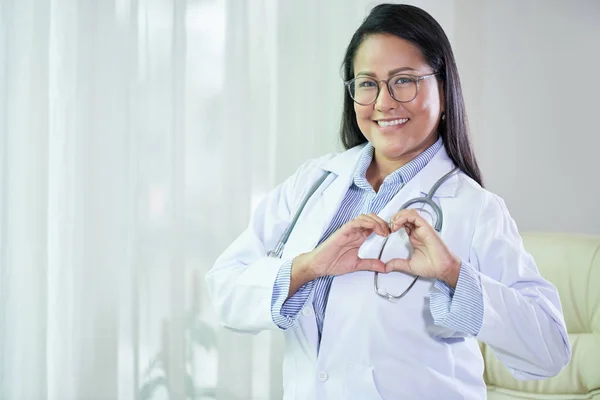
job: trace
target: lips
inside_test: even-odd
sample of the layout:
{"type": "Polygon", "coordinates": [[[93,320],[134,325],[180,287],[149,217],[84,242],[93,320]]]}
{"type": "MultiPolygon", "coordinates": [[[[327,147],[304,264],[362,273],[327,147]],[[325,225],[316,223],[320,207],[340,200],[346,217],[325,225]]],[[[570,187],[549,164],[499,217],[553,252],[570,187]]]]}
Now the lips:
{"type": "Polygon", "coordinates": [[[407,118],[401,118],[399,119],[388,120],[384,120],[374,121],[381,127],[387,127],[400,125],[404,124],[410,120],[407,118]]]}

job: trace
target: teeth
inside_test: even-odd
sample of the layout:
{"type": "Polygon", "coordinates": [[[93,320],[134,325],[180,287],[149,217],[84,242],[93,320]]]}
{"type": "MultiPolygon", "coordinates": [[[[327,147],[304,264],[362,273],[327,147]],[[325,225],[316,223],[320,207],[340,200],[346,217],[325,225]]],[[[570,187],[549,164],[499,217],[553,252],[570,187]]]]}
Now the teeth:
{"type": "Polygon", "coordinates": [[[385,127],[398,125],[406,123],[408,120],[408,118],[404,118],[406,119],[400,119],[389,121],[377,121],[377,122],[381,127],[385,127]]]}

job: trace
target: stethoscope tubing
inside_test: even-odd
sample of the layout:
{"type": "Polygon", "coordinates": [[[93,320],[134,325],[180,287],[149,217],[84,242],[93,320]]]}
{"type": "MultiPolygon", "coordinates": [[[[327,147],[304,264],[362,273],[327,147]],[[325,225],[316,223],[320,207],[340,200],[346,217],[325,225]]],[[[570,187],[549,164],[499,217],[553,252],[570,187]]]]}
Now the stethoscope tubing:
{"type": "MultiPolygon", "coordinates": [[[[433,197],[441,185],[453,175],[460,170],[456,167],[443,176],[435,183],[426,196],[412,199],[404,203],[398,212],[417,204],[429,205],[433,210],[436,216],[434,228],[439,234],[443,225],[443,213],[438,204],[433,201],[433,197]]],[[[268,257],[279,258],[282,256],[283,250],[301,214],[307,203],[314,194],[331,173],[326,171],[313,185],[303,199],[298,209],[291,222],[282,235],[276,245],[274,249],[268,252],[268,257]]],[[[388,292],[379,289],[378,280],[378,272],[374,272],[374,289],[377,295],[387,300],[392,301],[397,300],[405,296],[412,288],[416,283],[419,278],[418,274],[405,291],[398,295],[393,295],[388,292]]],[[[385,238],[378,256],[380,260],[385,247],[390,236],[385,238]]]]}

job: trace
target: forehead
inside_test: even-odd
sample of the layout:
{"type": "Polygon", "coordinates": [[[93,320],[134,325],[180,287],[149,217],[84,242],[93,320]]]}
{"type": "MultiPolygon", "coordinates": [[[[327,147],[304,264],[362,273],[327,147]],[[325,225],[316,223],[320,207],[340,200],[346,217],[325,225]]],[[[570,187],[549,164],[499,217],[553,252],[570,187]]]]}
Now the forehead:
{"type": "Polygon", "coordinates": [[[426,70],[427,64],[420,50],[410,42],[394,35],[382,34],[376,34],[369,36],[363,40],[356,53],[353,66],[355,74],[362,71],[367,71],[379,75],[387,75],[388,71],[399,68],[407,67],[419,71],[426,70]]]}

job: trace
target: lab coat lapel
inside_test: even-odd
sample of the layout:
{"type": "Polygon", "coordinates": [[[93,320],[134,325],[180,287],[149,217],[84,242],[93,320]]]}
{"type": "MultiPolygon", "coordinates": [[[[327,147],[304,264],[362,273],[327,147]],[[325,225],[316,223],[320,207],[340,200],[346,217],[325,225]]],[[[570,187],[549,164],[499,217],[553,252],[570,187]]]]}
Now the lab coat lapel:
{"type": "MultiPolygon", "coordinates": [[[[339,207],[348,189],[352,183],[354,171],[364,144],[353,148],[331,159],[322,168],[331,173],[321,187],[311,198],[292,232],[284,257],[292,258],[299,254],[308,252],[316,247],[339,207]],[[309,214],[311,218],[306,218],[309,214]]],[[[394,215],[407,200],[427,194],[438,179],[451,170],[454,166],[443,146],[427,165],[401,189],[379,214],[380,217],[387,221],[394,215]]],[[[443,185],[436,192],[435,198],[454,196],[458,185],[458,178],[454,176],[443,185]]],[[[372,252],[372,248],[380,245],[377,240],[368,240],[361,249],[359,256],[372,252]]],[[[311,186],[314,182],[306,182],[306,186],[311,186]]]]}
{"type": "MultiPolygon", "coordinates": [[[[447,153],[445,147],[442,147],[431,160],[413,179],[420,189],[421,195],[427,195],[439,179],[454,168],[454,164],[447,153]]],[[[458,179],[457,175],[454,175],[445,182],[434,194],[434,198],[451,197],[455,196],[458,186],[458,179]]]]}
{"type": "MultiPolygon", "coordinates": [[[[326,171],[330,171],[330,175],[308,202],[290,237],[288,244],[288,252],[290,257],[311,251],[316,246],[328,227],[353,180],[353,172],[360,155],[360,152],[364,145],[353,148],[329,160],[322,168],[326,171]]],[[[314,182],[306,182],[306,185],[311,186],[314,182]]]]}
{"type": "MultiPolygon", "coordinates": [[[[378,216],[388,222],[400,209],[406,202],[414,198],[426,196],[438,180],[448,172],[451,171],[454,166],[443,146],[430,161],[426,166],[421,169],[410,181],[405,184],[380,212],[378,216]]],[[[372,234],[359,251],[359,256],[365,258],[376,257],[382,245],[385,238],[374,234],[372,234]]],[[[455,195],[458,184],[458,179],[455,174],[445,182],[436,192],[434,196],[434,201],[442,197],[451,197],[455,195]]],[[[405,246],[408,250],[408,239],[403,237],[406,235],[402,235],[405,246]]]]}
{"type": "MultiPolygon", "coordinates": [[[[406,183],[381,211],[378,216],[387,221],[401,208],[404,203],[411,199],[422,196],[426,196],[439,179],[455,167],[443,146],[434,156],[410,181],[406,183]]],[[[454,197],[458,184],[458,180],[456,176],[452,176],[434,194],[434,198],[447,197],[454,197]]]]}

